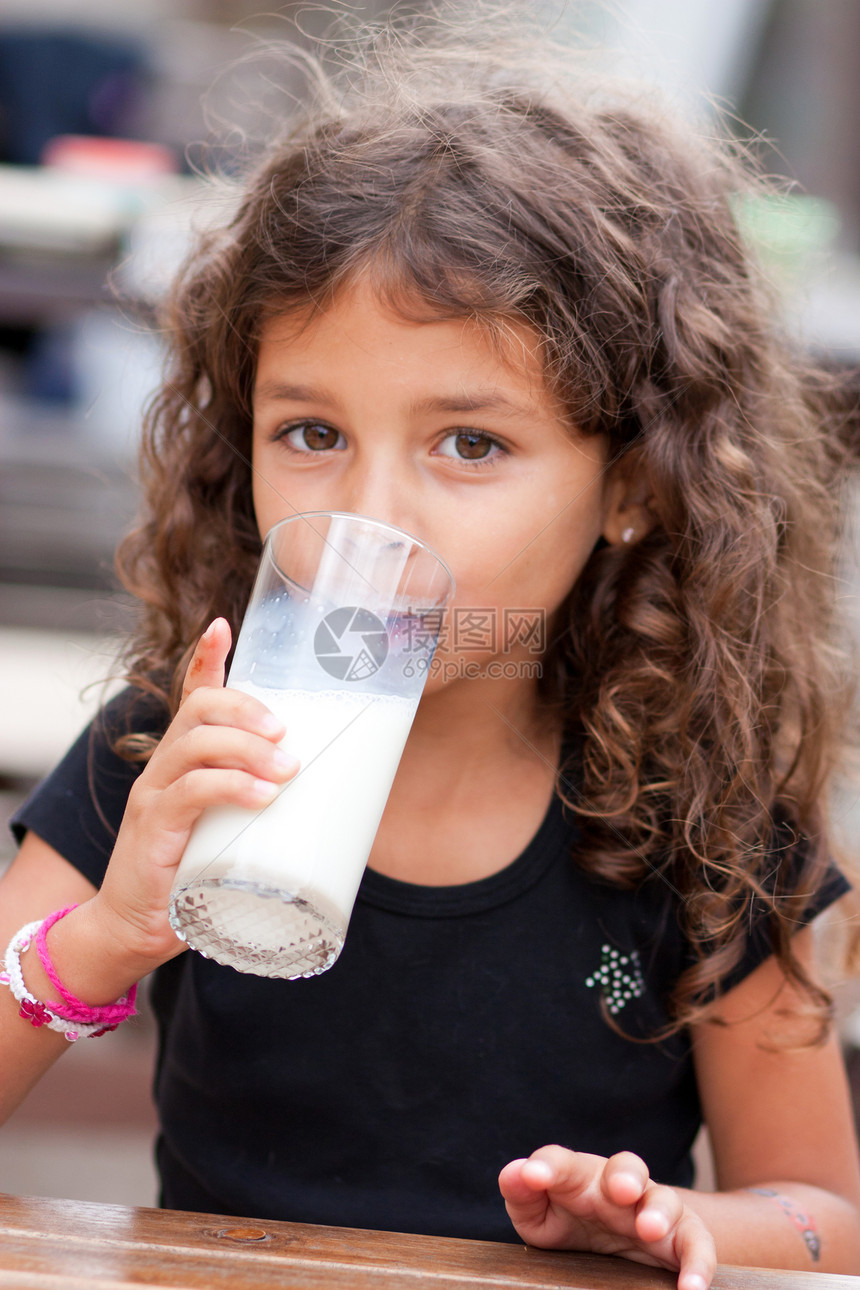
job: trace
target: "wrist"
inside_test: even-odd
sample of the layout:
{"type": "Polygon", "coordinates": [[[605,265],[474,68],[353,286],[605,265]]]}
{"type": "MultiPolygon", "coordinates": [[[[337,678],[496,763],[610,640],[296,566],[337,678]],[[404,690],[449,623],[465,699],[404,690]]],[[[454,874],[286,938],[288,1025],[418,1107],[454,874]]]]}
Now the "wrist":
{"type": "Polygon", "coordinates": [[[855,1201],[815,1185],[791,1180],[776,1180],[722,1192],[683,1192],[685,1201],[704,1221],[714,1236],[719,1262],[731,1264],[789,1268],[819,1272],[854,1272],[860,1259],[860,1237],[858,1233],[858,1210],[855,1201]],[[803,1222],[795,1221],[799,1213],[803,1214],[803,1222]]]}
{"type": "MultiPolygon", "coordinates": [[[[98,907],[95,898],[72,910],[50,928],[48,945],[56,972],[69,992],[93,1007],[106,1006],[121,998],[151,969],[149,963],[120,943],[98,907]]],[[[36,946],[32,945],[22,958],[24,977],[29,991],[40,1000],[55,997],[56,991],[39,960],[36,946]]]]}

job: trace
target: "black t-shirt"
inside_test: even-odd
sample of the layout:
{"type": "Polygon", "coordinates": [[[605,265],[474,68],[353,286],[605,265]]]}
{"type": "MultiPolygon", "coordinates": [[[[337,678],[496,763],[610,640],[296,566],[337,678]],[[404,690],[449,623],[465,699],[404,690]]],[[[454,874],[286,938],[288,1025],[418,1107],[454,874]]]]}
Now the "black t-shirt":
{"type": "MultiPolygon", "coordinates": [[[[632,892],[596,883],[575,864],[577,826],[555,797],[536,835],[516,861],[487,879],[449,887],[424,887],[365,872],[341,957],[329,971],[312,979],[287,982],[244,975],[187,951],[153,976],[152,999],[161,1037],[154,1089],[162,1126],[157,1149],[164,1206],[209,1212],[515,1242],[496,1181],[502,1165],[553,1141],[604,1156],[625,1148],[643,1156],[656,1180],[685,1187],[693,1181],[689,1151],[701,1121],[688,1038],[682,1033],[660,1043],[633,1042],[607,1024],[604,1011],[631,1036],[646,1037],[667,1022],[664,998],[689,960],[668,887],[657,876],[632,892]]],[[[137,769],[110,752],[103,733],[85,734],[13,821],[18,837],[31,828],[98,886],[137,769]]],[[[834,869],[805,915],[809,920],[848,888],[834,869]]],[[[737,980],[768,956],[765,938],[752,935],[737,980]]],[[[135,713],[135,728],[158,732],[160,717],[144,707],[135,713]]],[[[114,729],[128,706],[122,697],[110,709],[114,729]]]]}

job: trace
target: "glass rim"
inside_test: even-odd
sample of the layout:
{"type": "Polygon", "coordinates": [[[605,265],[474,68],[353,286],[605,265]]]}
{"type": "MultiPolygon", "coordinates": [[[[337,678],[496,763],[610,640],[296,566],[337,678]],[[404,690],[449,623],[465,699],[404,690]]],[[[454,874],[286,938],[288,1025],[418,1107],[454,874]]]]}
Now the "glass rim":
{"type": "Polygon", "coordinates": [[[318,518],[355,520],[406,539],[411,543],[420,547],[436,561],[450,582],[450,590],[447,598],[450,599],[456,593],[456,582],[452,572],[446,561],[427,542],[413,534],[387,521],[383,521],[355,512],[347,512],[328,510],[319,510],[308,512],[297,512],[278,521],[270,527],[263,540],[263,546],[268,545],[272,536],[276,531],[298,520],[308,520],[318,518]]]}

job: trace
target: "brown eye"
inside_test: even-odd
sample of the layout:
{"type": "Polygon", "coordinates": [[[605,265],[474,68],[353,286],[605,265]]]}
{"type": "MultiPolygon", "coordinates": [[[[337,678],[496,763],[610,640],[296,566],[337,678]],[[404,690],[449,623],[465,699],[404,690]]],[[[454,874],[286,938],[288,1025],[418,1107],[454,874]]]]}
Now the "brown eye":
{"type": "Polygon", "coordinates": [[[455,438],[457,453],[465,459],[478,460],[487,456],[493,447],[492,442],[487,436],[466,432],[460,432],[455,438]]]}
{"type": "Polygon", "coordinates": [[[340,433],[330,427],[318,424],[310,424],[302,427],[302,436],[307,447],[313,450],[321,450],[335,448],[340,433]]]}
{"type": "Polygon", "coordinates": [[[482,431],[462,430],[453,431],[446,435],[436,450],[440,456],[459,463],[473,465],[477,468],[483,466],[498,465],[508,454],[507,449],[491,435],[482,431]]]}
{"type": "Polygon", "coordinates": [[[346,446],[339,431],[322,423],[312,422],[304,422],[283,431],[279,436],[293,451],[307,454],[341,449],[346,446]]]}

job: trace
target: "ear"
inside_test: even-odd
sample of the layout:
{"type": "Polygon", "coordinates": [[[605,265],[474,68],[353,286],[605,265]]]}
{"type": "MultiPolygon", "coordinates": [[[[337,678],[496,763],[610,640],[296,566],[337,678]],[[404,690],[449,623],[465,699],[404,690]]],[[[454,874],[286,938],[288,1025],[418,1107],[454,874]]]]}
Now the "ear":
{"type": "Polygon", "coordinates": [[[653,491],[649,478],[639,453],[631,450],[611,466],[604,488],[604,519],[602,535],[610,545],[631,545],[639,541],[650,533],[657,521],[652,505],[653,491]]]}

